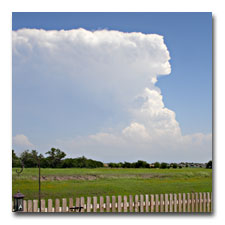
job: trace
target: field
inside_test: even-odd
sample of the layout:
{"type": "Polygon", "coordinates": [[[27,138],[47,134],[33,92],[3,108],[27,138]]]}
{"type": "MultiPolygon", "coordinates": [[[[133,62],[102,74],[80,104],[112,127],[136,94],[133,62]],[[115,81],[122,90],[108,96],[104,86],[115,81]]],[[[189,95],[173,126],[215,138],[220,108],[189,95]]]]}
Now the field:
{"type": "MultiPolygon", "coordinates": [[[[76,197],[99,196],[125,195],[166,193],[211,192],[212,190],[212,169],[194,168],[170,169],[121,169],[117,168],[113,169],[109,168],[85,169],[71,168],[73,169],[51,169],[41,169],[41,193],[43,199],[48,199],[76,197]]],[[[25,194],[25,199],[38,199],[38,168],[25,168],[22,173],[18,176],[14,167],[12,170],[12,194],[16,193],[18,190],[24,194],[25,194]]]]}

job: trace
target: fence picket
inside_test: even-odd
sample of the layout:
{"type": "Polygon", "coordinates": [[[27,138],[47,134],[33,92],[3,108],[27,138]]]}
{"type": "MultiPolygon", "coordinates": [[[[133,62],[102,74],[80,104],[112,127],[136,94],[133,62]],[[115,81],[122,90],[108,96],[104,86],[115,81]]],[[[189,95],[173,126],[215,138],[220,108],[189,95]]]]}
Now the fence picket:
{"type": "Polygon", "coordinates": [[[73,212],[73,209],[70,209],[71,208],[73,208],[74,207],[73,202],[73,198],[69,198],[69,206],[69,212],[73,212]]]}
{"type": "Polygon", "coordinates": [[[210,194],[211,193],[207,192],[207,212],[210,212],[210,194]]]}
{"type": "Polygon", "coordinates": [[[55,212],[60,212],[60,200],[59,199],[55,199],[55,212]]]}
{"type": "Polygon", "coordinates": [[[198,197],[198,193],[195,193],[195,212],[198,212],[199,208],[199,202],[198,197]]]}
{"type": "Polygon", "coordinates": [[[93,212],[97,212],[97,197],[95,195],[93,198],[93,212]]]}
{"type": "Polygon", "coordinates": [[[202,212],[202,193],[199,193],[199,212],[202,212]]]}
{"type": "Polygon", "coordinates": [[[66,212],[67,210],[67,200],[68,199],[64,198],[62,200],[62,212],[66,212]]]}
{"type": "Polygon", "coordinates": [[[85,207],[85,201],[84,197],[81,197],[80,200],[80,205],[82,208],[81,207],[81,212],[85,212],[84,205],[85,207]]]}
{"type": "Polygon", "coordinates": [[[104,197],[100,196],[100,212],[104,212],[104,197]]]}
{"type": "Polygon", "coordinates": [[[181,197],[181,193],[179,193],[178,196],[178,212],[182,212],[182,206],[181,197]]]}
{"type": "Polygon", "coordinates": [[[150,195],[150,211],[153,212],[154,212],[154,195],[150,195]]]}
{"type": "Polygon", "coordinates": [[[133,212],[133,196],[131,195],[129,195],[129,212],[133,212]]]}
{"type": "Polygon", "coordinates": [[[122,198],[119,194],[118,198],[118,202],[117,209],[118,207],[118,212],[122,212],[122,198]]]}
{"type": "Polygon", "coordinates": [[[123,212],[127,212],[127,196],[124,196],[123,208],[123,212]]]}
{"type": "Polygon", "coordinates": [[[187,212],[190,212],[190,208],[191,202],[190,197],[190,193],[187,193],[187,212]]]}
{"type": "Polygon", "coordinates": [[[87,212],[91,212],[91,197],[87,197],[87,212]]]}
{"type": "Polygon", "coordinates": [[[183,201],[182,199],[183,203],[183,212],[186,212],[186,195],[187,194],[183,193],[183,201]]]}
{"type": "Polygon", "coordinates": [[[48,203],[47,212],[52,212],[52,199],[48,199],[48,203]]]}
{"type": "Polygon", "coordinates": [[[26,211],[31,212],[32,212],[32,200],[28,200],[28,208],[27,206],[28,210],[26,211]]]}
{"type": "Polygon", "coordinates": [[[140,195],[140,212],[144,212],[144,196],[142,195],[140,195]]]}
{"type": "Polygon", "coordinates": [[[177,212],[177,194],[174,194],[174,212],[177,212]]]}
{"type": "Polygon", "coordinates": [[[206,193],[204,191],[203,196],[203,212],[206,212],[206,193]]]}
{"type": "Polygon", "coordinates": [[[41,212],[45,212],[45,199],[41,199],[41,212]]]}
{"type": "Polygon", "coordinates": [[[213,212],[213,205],[212,198],[213,200],[212,192],[211,193],[211,212],[213,212]]]}
{"type": "Polygon", "coordinates": [[[106,212],[110,212],[110,197],[108,196],[106,196],[106,212]]]}
{"type": "Polygon", "coordinates": [[[164,200],[164,195],[162,194],[160,194],[160,212],[164,212],[164,201],[163,198],[164,200]]]}
{"type": "Polygon", "coordinates": [[[157,193],[155,196],[155,212],[159,212],[159,196],[157,193]]]}
{"type": "Polygon", "coordinates": [[[169,204],[170,208],[169,206],[169,212],[173,212],[173,194],[170,194],[169,197],[169,204]]]}
{"type": "Polygon", "coordinates": [[[27,212],[27,201],[25,200],[23,200],[23,212],[27,212]]]}
{"type": "Polygon", "coordinates": [[[194,193],[191,193],[191,204],[192,208],[191,206],[191,212],[195,212],[195,206],[194,208],[195,202],[194,197],[194,193]]]}
{"type": "Polygon", "coordinates": [[[168,212],[168,194],[165,194],[165,212],[168,212]]]}
{"type": "Polygon", "coordinates": [[[112,212],[116,212],[116,197],[114,196],[112,196],[112,212]]]}
{"type": "Polygon", "coordinates": [[[148,212],[149,212],[149,195],[145,195],[145,211],[148,212]]]}
{"type": "Polygon", "coordinates": [[[139,205],[138,207],[139,200],[139,196],[137,195],[135,195],[135,203],[134,204],[135,212],[139,212],[139,205]]]}

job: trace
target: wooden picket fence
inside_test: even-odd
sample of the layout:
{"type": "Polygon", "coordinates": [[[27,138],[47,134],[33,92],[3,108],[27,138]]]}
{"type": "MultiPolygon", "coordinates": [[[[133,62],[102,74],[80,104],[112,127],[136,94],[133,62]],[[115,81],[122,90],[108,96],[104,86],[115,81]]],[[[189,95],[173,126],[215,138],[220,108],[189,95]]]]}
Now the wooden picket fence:
{"type": "MultiPolygon", "coordinates": [[[[71,212],[75,213],[80,212],[114,212],[112,213],[121,212],[141,212],[148,213],[168,212],[172,213],[181,212],[183,213],[188,212],[202,212],[207,213],[212,212],[212,193],[206,192],[208,193],[192,193],[166,194],[134,195],[136,196],[129,195],[129,199],[127,196],[106,196],[105,198],[101,196],[99,197],[86,197],[88,198],[80,197],[75,199],[71,198],[67,199],[63,198],[61,202],[59,199],[55,199],[53,208],[53,200],[49,199],[46,201],[42,199],[41,202],[41,212],[71,212]],[[81,209],[71,210],[74,207],[82,207],[81,209]]],[[[24,200],[24,212],[40,212],[40,208],[38,208],[38,200],[24,200]]]]}

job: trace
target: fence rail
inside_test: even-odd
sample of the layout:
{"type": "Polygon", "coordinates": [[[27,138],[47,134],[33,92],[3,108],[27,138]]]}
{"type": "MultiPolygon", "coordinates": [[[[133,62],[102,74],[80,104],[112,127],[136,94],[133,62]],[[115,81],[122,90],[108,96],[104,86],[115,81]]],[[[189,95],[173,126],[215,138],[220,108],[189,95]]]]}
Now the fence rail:
{"type": "MultiPolygon", "coordinates": [[[[212,212],[212,193],[206,192],[208,193],[194,193],[164,194],[136,195],[122,196],[90,197],[68,198],[70,199],[63,198],[60,202],[60,199],[55,199],[55,202],[51,199],[46,200],[42,199],[41,202],[41,212],[74,212],[72,213],[95,212],[142,212],[147,213],[170,212],[180,212],[184,213],[189,212],[200,212],[207,213],[212,212]],[[70,209],[70,208],[78,207],[74,210],[70,209]]],[[[40,208],[38,206],[38,200],[24,200],[24,212],[40,212],[40,208]]]]}

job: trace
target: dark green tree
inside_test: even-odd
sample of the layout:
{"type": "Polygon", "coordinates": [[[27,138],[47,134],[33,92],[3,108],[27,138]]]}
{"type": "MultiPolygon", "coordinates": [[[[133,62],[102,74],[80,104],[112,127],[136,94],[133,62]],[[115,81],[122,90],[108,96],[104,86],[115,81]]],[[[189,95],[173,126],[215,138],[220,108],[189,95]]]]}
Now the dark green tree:
{"type": "Polygon", "coordinates": [[[206,168],[211,169],[212,169],[212,160],[211,160],[206,164],[206,168]]]}
{"type": "Polygon", "coordinates": [[[37,161],[38,157],[38,152],[36,150],[32,150],[30,153],[29,150],[25,150],[27,151],[22,152],[20,156],[20,158],[23,163],[25,168],[30,168],[37,167],[38,163],[37,161]]]}
{"type": "Polygon", "coordinates": [[[61,166],[61,160],[67,155],[64,152],[59,149],[54,148],[50,148],[52,149],[44,154],[50,155],[46,158],[48,162],[50,167],[53,168],[57,168],[61,166]]]}
{"type": "Polygon", "coordinates": [[[159,162],[155,162],[154,164],[154,168],[160,168],[160,163],[159,162]]]}
{"type": "Polygon", "coordinates": [[[168,164],[164,162],[162,162],[160,167],[161,169],[165,169],[168,168],[168,164]]]}
{"type": "Polygon", "coordinates": [[[14,150],[12,150],[12,167],[20,167],[21,166],[19,157],[17,156],[14,150]]]}

